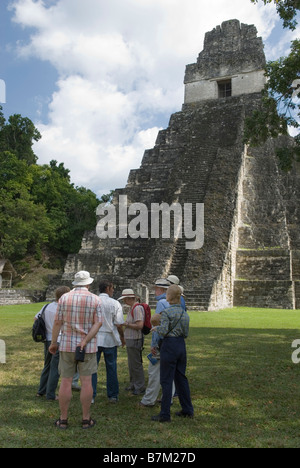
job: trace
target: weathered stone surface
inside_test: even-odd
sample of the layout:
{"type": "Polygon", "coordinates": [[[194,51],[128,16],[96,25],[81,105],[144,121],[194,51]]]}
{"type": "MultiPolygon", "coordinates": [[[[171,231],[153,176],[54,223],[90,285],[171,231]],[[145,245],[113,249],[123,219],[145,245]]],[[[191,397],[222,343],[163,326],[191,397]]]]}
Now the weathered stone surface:
{"type": "Polygon", "coordinates": [[[197,63],[186,66],[185,83],[185,103],[191,103],[205,100],[206,99],[217,99],[219,92],[219,83],[222,81],[230,80],[232,96],[236,96],[260,92],[266,81],[264,74],[265,62],[266,64],[263,48],[262,39],[257,37],[257,31],[254,25],[250,25],[240,24],[238,20],[232,20],[223,23],[212,31],[205,34],[204,49],[199,55],[197,63]]]}
{"type": "Polygon", "coordinates": [[[292,308],[293,300],[293,286],[292,281],[235,281],[234,286],[234,306],[256,307],[265,308],[284,308],[288,309],[292,308]]]}

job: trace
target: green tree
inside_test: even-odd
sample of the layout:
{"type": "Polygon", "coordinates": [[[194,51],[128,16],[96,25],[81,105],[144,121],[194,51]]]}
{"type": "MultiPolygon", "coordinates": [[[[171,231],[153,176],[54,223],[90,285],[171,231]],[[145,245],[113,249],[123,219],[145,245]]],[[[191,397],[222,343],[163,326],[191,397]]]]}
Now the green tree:
{"type": "Polygon", "coordinates": [[[41,136],[40,132],[36,128],[30,119],[24,118],[18,114],[9,117],[8,122],[6,123],[2,112],[2,108],[0,105],[0,130],[1,134],[0,141],[0,151],[9,151],[14,153],[18,159],[26,161],[28,165],[37,163],[37,158],[33,151],[32,147],[34,143],[40,140],[41,136]]]}
{"type": "Polygon", "coordinates": [[[63,250],[72,253],[78,252],[81,246],[81,243],[84,232],[88,230],[93,230],[97,224],[96,211],[99,201],[91,190],[81,187],[77,187],[70,195],[67,212],[68,216],[68,239],[63,239],[62,248],[63,250]]]}
{"type": "MultiPolygon", "coordinates": [[[[277,11],[280,17],[283,21],[284,28],[289,28],[293,30],[297,27],[297,22],[296,17],[300,8],[300,0],[262,0],[265,5],[269,3],[275,3],[277,11]]],[[[252,3],[258,3],[260,0],[251,0],[252,3]]]]}
{"type": "Polygon", "coordinates": [[[45,246],[51,249],[64,254],[75,253],[79,250],[84,231],[94,229],[97,223],[96,214],[96,208],[100,202],[92,191],[82,187],[74,187],[70,179],[70,171],[53,159],[48,166],[35,164],[37,159],[32,150],[33,142],[40,139],[41,135],[30,120],[19,115],[11,116],[6,123],[0,106],[0,255],[9,258],[13,261],[22,258],[28,253],[35,253],[45,246]]]}
{"type": "Polygon", "coordinates": [[[54,230],[49,240],[49,246],[66,254],[78,252],[80,248],[83,234],[85,230],[92,230],[96,225],[96,211],[99,201],[96,196],[92,191],[82,187],[75,187],[70,181],[69,170],[65,168],[63,163],[58,165],[56,160],[52,160],[49,165],[38,166],[38,165],[31,166],[30,170],[33,180],[31,188],[31,194],[34,200],[38,203],[42,201],[54,230]]]}
{"type": "MultiPolygon", "coordinates": [[[[300,95],[300,88],[298,82],[300,75],[300,40],[294,40],[291,44],[291,50],[289,55],[267,63],[266,70],[267,83],[262,94],[262,99],[260,108],[254,111],[252,115],[246,120],[245,137],[245,141],[251,145],[256,146],[262,144],[270,137],[276,138],[280,135],[287,135],[289,127],[299,128],[300,107],[299,103],[300,95]]],[[[296,16],[300,8],[300,0],[262,0],[265,4],[275,2],[277,11],[283,22],[284,28],[295,29],[297,24],[296,16]]],[[[288,171],[292,169],[294,160],[300,160],[300,134],[295,136],[295,146],[292,148],[281,147],[277,152],[281,168],[288,171]]],[[[250,0],[254,3],[258,3],[259,0],[250,0]]]]}
{"type": "Polygon", "coordinates": [[[39,248],[47,242],[52,229],[44,207],[41,203],[35,203],[30,194],[29,190],[32,180],[27,163],[22,160],[18,160],[15,154],[7,152],[0,152],[0,256],[14,260],[19,259],[26,255],[31,248],[34,251],[39,248]]]}

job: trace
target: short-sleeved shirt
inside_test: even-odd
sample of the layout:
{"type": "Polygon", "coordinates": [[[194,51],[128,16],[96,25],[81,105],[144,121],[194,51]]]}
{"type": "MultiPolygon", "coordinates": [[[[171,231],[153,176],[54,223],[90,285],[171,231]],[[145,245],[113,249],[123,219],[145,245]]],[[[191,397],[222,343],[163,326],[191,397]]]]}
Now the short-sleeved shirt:
{"type": "Polygon", "coordinates": [[[101,300],[101,307],[103,319],[103,324],[97,335],[97,347],[111,348],[117,346],[121,346],[121,342],[119,333],[116,325],[120,325],[124,324],[124,317],[122,307],[120,303],[111,297],[107,294],[104,293],[99,296],[101,300]]]}
{"type": "MultiPolygon", "coordinates": [[[[133,317],[132,314],[132,308],[131,310],[127,315],[127,322],[130,324],[135,323],[138,321],[143,321],[144,323],[145,318],[145,314],[143,306],[139,305],[137,305],[136,307],[135,305],[133,312],[133,317]]],[[[143,338],[143,335],[141,330],[136,330],[129,328],[125,328],[124,335],[125,340],[135,340],[143,338]]]]}
{"type": "Polygon", "coordinates": [[[157,328],[157,332],[161,337],[165,337],[166,335],[170,337],[178,337],[182,336],[187,339],[189,332],[189,324],[190,320],[189,316],[185,310],[179,305],[172,305],[168,308],[164,309],[162,313],[161,324],[157,328]]]}
{"type": "MultiPolygon", "coordinates": [[[[62,320],[60,351],[71,352],[75,352],[77,346],[79,346],[82,340],[89,332],[94,324],[102,322],[101,299],[97,296],[89,292],[87,288],[83,287],[77,287],[70,292],[62,296],[58,303],[58,307],[55,319],[58,320],[62,320]]],[[[86,354],[97,352],[97,335],[86,345],[86,354]]]]}
{"type": "MultiPolygon", "coordinates": [[[[44,311],[44,317],[46,328],[46,340],[51,342],[52,338],[52,331],[56,314],[57,310],[58,303],[56,302],[51,302],[53,303],[49,303],[46,307],[44,306],[35,316],[35,318],[44,311]]],[[[57,341],[59,342],[59,338],[57,341]]]]}

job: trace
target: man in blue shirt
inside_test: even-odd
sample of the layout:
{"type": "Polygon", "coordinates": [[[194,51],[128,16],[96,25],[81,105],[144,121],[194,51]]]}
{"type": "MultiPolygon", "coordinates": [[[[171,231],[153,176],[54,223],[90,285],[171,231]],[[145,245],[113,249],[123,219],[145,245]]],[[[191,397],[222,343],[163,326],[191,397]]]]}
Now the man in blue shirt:
{"type": "MultiPolygon", "coordinates": [[[[158,348],[159,335],[154,331],[152,334],[151,349],[151,354],[157,360],[153,365],[150,360],[148,371],[148,385],[144,396],[141,402],[140,401],[140,406],[145,407],[151,407],[155,405],[160,389],[160,356],[158,348]]],[[[161,314],[164,310],[170,306],[166,299],[166,292],[171,283],[165,279],[158,279],[155,283],[155,292],[157,303],[156,310],[156,314],[161,314]]]]}

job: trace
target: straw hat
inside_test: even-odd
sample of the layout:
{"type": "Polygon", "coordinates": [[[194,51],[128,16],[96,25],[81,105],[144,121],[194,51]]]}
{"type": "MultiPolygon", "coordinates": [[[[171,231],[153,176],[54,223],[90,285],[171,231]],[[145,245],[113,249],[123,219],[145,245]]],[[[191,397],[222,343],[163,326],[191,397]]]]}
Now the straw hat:
{"type": "Polygon", "coordinates": [[[118,299],[119,301],[124,299],[127,298],[135,298],[136,296],[133,290],[131,289],[124,289],[122,292],[122,296],[118,299]]]}

